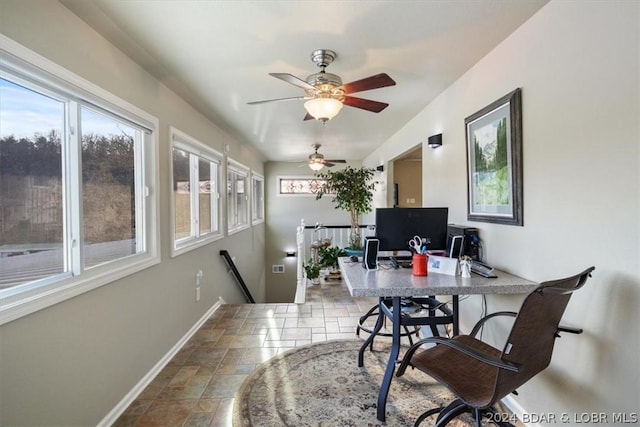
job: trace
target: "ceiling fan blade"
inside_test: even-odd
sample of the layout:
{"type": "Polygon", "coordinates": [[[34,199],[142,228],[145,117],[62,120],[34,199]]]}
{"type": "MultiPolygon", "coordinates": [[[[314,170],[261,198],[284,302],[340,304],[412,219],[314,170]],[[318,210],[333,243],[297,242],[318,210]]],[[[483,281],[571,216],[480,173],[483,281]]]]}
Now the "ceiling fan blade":
{"type": "Polygon", "coordinates": [[[365,78],[360,80],[345,84],[342,86],[346,94],[370,90],[394,85],[397,83],[385,73],[381,73],[376,75],[365,78]]]}
{"type": "Polygon", "coordinates": [[[332,160],[325,160],[325,162],[336,163],[346,163],[346,160],[336,160],[330,159],[332,160]]]}
{"type": "Polygon", "coordinates": [[[311,120],[315,120],[315,118],[308,113],[306,113],[305,118],[304,116],[303,121],[311,120]]]}
{"type": "Polygon", "coordinates": [[[299,78],[287,73],[269,73],[269,75],[301,88],[306,89],[315,90],[315,87],[311,85],[305,81],[299,78]]]}
{"type": "Polygon", "coordinates": [[[333,165],[335,164],[328,161],[325,161],[323,162],[324,166],[331,167],[335,166],[333,165]]]}
{"type": "Polygon", "coordinates": [[[389,104],[371,100],[356,97],[346,96],[343,102],[346,105],[353,107],[362,109],[373,112],[378,113],[385,109],[389,104]]]}
{"type": "Polygon", "coordinates": [[[253,105],[266,103],[275,102],[285,101],[294,100],[302,100],[308,98],[304,96],[300,96],[298,97],[292,97],[275,99],[258,101],[249,102],[246,104],[251,105],[253,105]]]}

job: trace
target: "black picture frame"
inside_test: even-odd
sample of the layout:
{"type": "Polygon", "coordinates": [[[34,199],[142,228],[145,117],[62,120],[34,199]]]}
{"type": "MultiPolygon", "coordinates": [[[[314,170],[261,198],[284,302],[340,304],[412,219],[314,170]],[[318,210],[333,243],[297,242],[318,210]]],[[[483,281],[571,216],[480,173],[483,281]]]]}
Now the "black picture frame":
{"type": "Polygon", "coordinates": [[[467,158],[467,192],[468,220],[492,223],[523,226],[522,147],[522,122],[521,89],[518,88],[488,105],[465,119],[465,127],[467,158]]]}

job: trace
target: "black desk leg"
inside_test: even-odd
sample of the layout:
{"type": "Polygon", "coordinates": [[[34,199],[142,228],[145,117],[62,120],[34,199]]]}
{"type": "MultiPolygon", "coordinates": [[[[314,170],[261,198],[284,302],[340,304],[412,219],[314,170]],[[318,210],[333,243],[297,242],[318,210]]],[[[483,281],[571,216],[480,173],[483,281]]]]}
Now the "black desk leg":
{"type": "MultiPolygon", "coordinates": [[[[392,297],[392,345],[387,366],[379,392],[377,406],[377,419],[382,422],[385,422],[386,412],[386,402],[392,379],[395,369],[395,365],[399,355],[400,343],[401,303],[401,297],[392,297]]],[[[386,311],[386,307],[381,302],[380,309],[386,311]]]]}
{"type": "Polygon", "coordinates": [[[452,305],[453,307],[453,336],[455,336],[459,335],[459,296],[457,295],[453,295],[452,305]]]}

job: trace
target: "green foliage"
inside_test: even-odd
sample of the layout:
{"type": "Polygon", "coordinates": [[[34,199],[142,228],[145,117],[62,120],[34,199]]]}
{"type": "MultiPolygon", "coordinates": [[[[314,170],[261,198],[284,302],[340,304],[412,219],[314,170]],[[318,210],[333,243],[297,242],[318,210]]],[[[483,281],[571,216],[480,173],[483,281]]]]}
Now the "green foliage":
{"type": "Polygon", "coordinates": [[[21,176],[34,175],[46,177],[61,176],[62,164],[60,135],[56,131],[51,131],[48,135],[36,134],[31,138],[23,138],[17,139],[12,135],[7,136],[0,139],[0,170],[3,175],[10,175],[21,176]]]}
{"type": "MultiPolygon", "coordinates": [[[[93,182],[100,183],[112,183],[130,186],[134,179],[133,163],[134,155],[134,145],[132,137],[125,135],[110,135],[106,136],[90,133],[82,135],[82,169],[83,183],[93,182]]],[[[7,136],[0,139],[0,170],[3,175],[25,176],[60,177],[62,173],[62,152],[60,135],[55,130],[46,135],[36,134],[30,138],[23,138],[17,139],[12,135],[7,136]]]]}
{"type": "Polygon", "coordinates": [[[484,151],[480,146],[474,136],[475,174],[474,181],[476,200],[485,205],[502,206],[511,204],[510,177],[509,178],[508,160],[507,122],[505,116],[497,122],[496,133],[496,141],[495,146],[485,146],[484,151]]]}
{"type": "Polygon", "coordinates": [[[487,170],[487,166],[483,152],[476,138],[474,136],[474,150],[475,170],[478,172],[483,172],[487,170]]]}
{"type": "Polygon", "coordinates": [[[497,132],[497,144],[495,156],[495,170],[499,170],[507,167],[508,163],[507,136],[506,131],[507,127],[506,117],[501,119],[498,123],[497,132]]]}
{"type": "MultiPolygon", "coordinates": [[[[13,212],[28,212],[25,218],[4,214],[3,231],[0,235],[0,244],[49,243],[58,243],[62,241],[63,229],[62,147],[60,134],[53,130],[45,135],[38,133],[29,138],[17,138],[11,135],[0,138],[0,197],[3,203],[13,208],[13,212]]],[[[134,142],[132,137],[125,135],[100,135],[89,133],[82,136],[82,179],[84,227],[84,242],[101,242],[130,239],[135,232],[134,142]]]]}
{"type": "Polygon", "coordinates": [[[306,277],[309,279],[314,279],[319,277],[319,275],[321,267],[319,263],[315,263],[312,259],[309,259],[308,262],[303,264],[303,267],[305,271],[306,277]]]}
{"type": "Polygon", "coordinates": [[[372,207],[373,193],[375,185],[372,181],[374,173],[374,169],[362,167],[356,169],[349,166],[341,170],[331,171],[316,174],[320,178],[326,180],[326,185],[316,193],[316,199],[320,199],[326,194],[332,194],[335,208],[344,210],[350,213],[351,221],[351,226],[350,247],[354,249],[361,249],[362,247],[360,236],[359,223],[359,215],[370,212],[372,207]]]}
{"type": "Polygon", "coordinates": [[[474,151],[475,171],[480,172],[491,171],[489,172],[497,171],[508,166],[507,130],[506,118],[502,118],[498,122],[496,130],[496,142],[494,152],[489,154],[481,147],[474,135],[474,151]]]}
{"type": "Polygon", "coordinates": [[[346,255],[345,251],[337,246],[330,246],[332,247],[320,248],[318,249],[319,263],[322,267],[327,268],[338,268],[338,258],[346,255]]]}
{"type": "Polygon", "coordinates": [[[475,187],[475,191],[477,200],[482,202],[482,204],[495,206],[500,205],[509,205],[511,195],[509,183],[508,167],[504,167],[495,172],[485,172],[481,174],[475,187]]]}

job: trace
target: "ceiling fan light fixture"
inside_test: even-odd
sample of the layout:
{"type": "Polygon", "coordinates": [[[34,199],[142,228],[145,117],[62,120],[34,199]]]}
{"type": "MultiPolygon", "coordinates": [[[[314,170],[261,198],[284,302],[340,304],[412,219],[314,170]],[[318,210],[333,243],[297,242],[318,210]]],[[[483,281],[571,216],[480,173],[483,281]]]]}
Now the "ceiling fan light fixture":
{"type": "Polygon", "coordinates": [[[343,106],[341,102],[332,98],[321,97],[312,99],[304,103],[304,106],[308,113],[316,119],[325,122],[335,117],[339,112],[343,106]]]}
{"type": "Polygon", "coordinates": [[[309,162],[309,168],[316,172],[321,170],[324,166],[324,164],[320,162],[309,162]]]}

